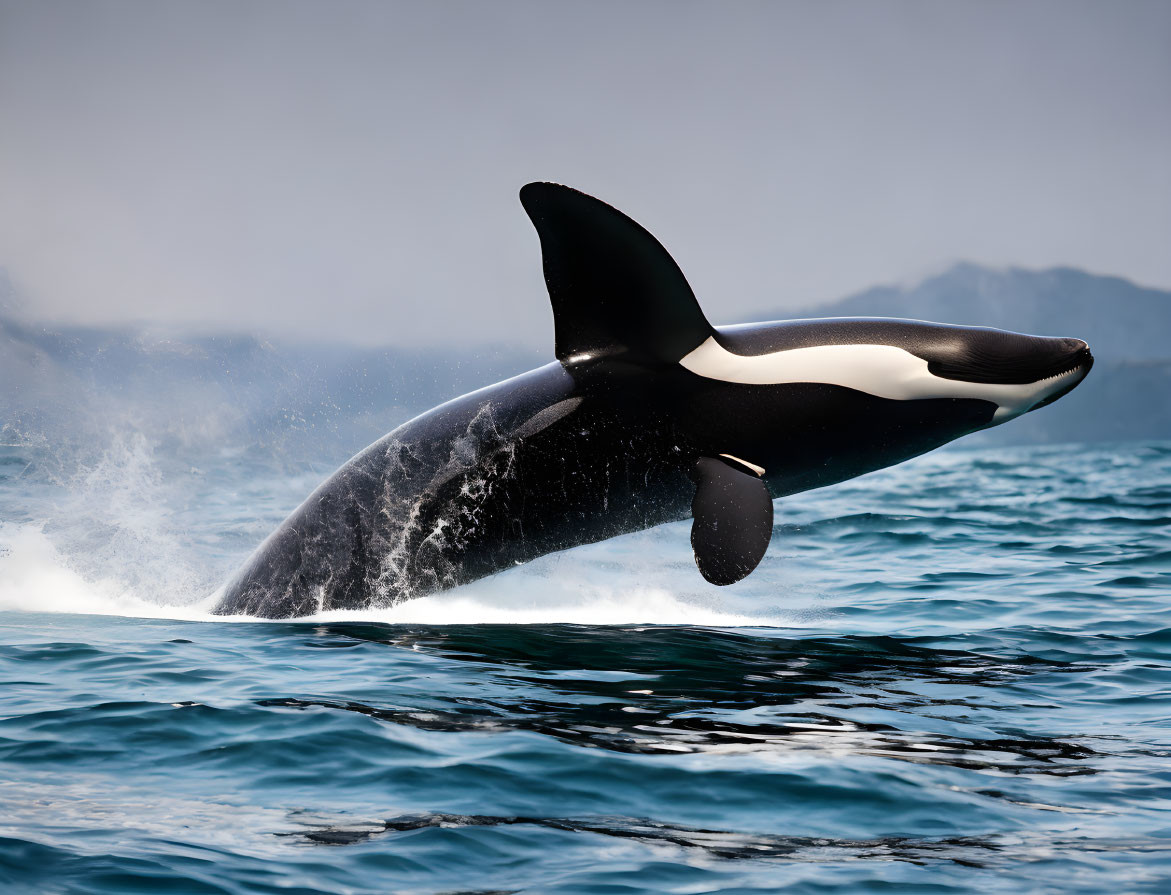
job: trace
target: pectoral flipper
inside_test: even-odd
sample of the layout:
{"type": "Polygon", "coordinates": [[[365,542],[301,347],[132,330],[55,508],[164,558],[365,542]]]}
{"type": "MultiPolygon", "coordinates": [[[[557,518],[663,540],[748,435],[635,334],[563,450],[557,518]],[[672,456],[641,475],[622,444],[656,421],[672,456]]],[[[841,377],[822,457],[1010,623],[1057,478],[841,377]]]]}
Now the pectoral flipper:
{"type": "Polygon", "coordinates": [[[731,457],[700,457],[694,467],[697,489],[692,505],[693,521],[691,540],[697,566],[706,580],[717,585],[728,585],[741,580],[753,571],[762,559],[771,540],[773,521],[772,497],[760,475],[750,465],[731,457]]]}

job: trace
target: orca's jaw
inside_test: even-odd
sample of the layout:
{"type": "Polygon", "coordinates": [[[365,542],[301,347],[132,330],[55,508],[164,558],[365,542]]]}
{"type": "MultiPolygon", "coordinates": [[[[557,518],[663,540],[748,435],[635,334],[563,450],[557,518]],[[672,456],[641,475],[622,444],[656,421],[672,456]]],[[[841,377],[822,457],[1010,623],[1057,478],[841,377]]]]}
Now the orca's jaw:
{"type": "Polygon", "coordinates": [[[1030,411],[1035,410],[1053,403],[1073,390],[1089,373],[1094,363],[1094,359],[1087,345],[1073,367],[1065,372],[1054,377],[1053,382],[1046,392],[1045,396],[1031,407],[1030,411]]]}
{"type": "Polygon", "coordinates": [[[1053,403],[1074,389],[1088,374],[1093,365],[1094,359],[1087,343],[1078,339],[1042,339],[1038,337],[1022,337],[1004,332],[1005,337],[1030,340],[1029,350],[997,359],[999,363],[991,363],[974,353],[976,360],[967,364],[956,363],[954,359],[928,363],[932,374],[959,382],[983,382],[1024,387],[1025,395],[1010,404],[1000,404],[993,420],[994,425],[1028,412],[1053,403]]]}

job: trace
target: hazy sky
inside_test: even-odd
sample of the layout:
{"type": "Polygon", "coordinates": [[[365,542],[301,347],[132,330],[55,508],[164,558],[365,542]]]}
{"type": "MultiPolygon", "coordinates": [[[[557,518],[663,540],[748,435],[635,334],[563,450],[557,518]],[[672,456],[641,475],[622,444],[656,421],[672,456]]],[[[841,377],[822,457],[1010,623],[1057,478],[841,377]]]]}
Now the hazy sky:
{"type": "Polygon", "coordinates": [[[0,0],[0,258],[33,316],[82,322],[151,321],[388,343],[492,340],[551,346],[551,319],[540,271],[538,243],[515,195],[527,180],[554,179],[593,193],[633,215],[669,246],[714,322],[800,307],[879,283],[911,281],[959,259],[1034,267],[1069,264],[1171,287],[1171,3],[1165,2],[539,2],[69,2],[0,0]]]}

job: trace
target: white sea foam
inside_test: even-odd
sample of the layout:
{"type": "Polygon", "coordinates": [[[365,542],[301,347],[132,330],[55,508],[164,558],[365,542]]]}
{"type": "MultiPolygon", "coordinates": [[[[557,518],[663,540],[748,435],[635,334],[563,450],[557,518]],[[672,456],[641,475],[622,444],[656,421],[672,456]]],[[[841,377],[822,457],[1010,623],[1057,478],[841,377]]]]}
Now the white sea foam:
{"type": "Polygon", "coordinates": [[[203,604],[171,605],[158,602],[155,595],[143,593],[123,580],[104,576],[89,577],[80,572],[64,557],[39,525],[8,525],[0,525],[0,611],[8,610],[108,615],[147,618],[197,619],[207,617],[208,613],[203,604]]]}
{"type": "Polygon", "coordinates": [[[536,569],[518,569],[449,591],[410,600],[388,609],[322,613],[317,620],[346,620],[358,618],[391,623],[443,624],[448,623],[504,623],[527,624],[558,623],[606,625],[611,624],[677,624],[723,626],[777,625],[779,618],[741,612],[716,600],[697,595],[672,591],[669,587],[640,584],[617,585],[584,577],[571,579],[564,577],[550,578],[536,569]]]}
{"type": "MultiPolygon", "coordinates": [[[[662,540],[651,533],[632,536],[633,544],[619,543],[617,550],[599,545],[549,557],[466,586],[409,601],[388,608],[320,613],[306,621],[365,621],[420,624],[509,623],[636,624],[678,624],[719,626],[800,625],[799,615],[778,610],[761,611],[753,602],[705,587],[694,569],[674,569],[675,562],[655,562],[654,574],[646,561],[627,568],[618,554],[634,553],[649,540],[662,540]]],[[[142,587],[152,578],[149,569],[133,568],[127,578],[99,574],[83,571],[65,555],[39,525],[0,525],[0,611],[30,611],[209,621],[256,621],[246,617],[226,618],[210,614],[219,595],[205,592],[195,600],[189,588],[176,592],[142,587]]],[[[149,555],[139,554],[138,563],[150,563],[149,555]]],[[[174,580],[165,576],[156,580],[174,586],[174,580]]]]}

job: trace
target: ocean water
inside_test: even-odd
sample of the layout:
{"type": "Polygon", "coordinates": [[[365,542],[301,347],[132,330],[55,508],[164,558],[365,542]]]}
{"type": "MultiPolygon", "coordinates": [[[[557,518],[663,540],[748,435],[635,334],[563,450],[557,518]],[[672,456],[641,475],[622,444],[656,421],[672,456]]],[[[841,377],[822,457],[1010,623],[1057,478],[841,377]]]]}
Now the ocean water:
{"type": "Polygon", "coordinates": [[[0,891],[64,893],[238,893],[1171,892],[1171,443],[944,451],[841,485],[780,501],[773,547],[754,576],[726,590],[706,586],[693,567],[686,525],[674,525],[557,555],[447,593],[384,610],[281,623],[210,617],[206,608],[227,572],[329,471],[328,465],[296,467],[241,450],[184,457],[132,434],[84,451],[27,440],[0,448],[0,891]]]}

